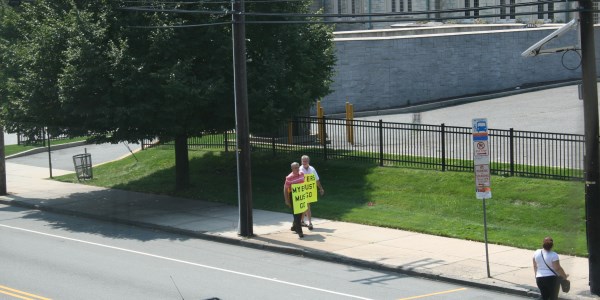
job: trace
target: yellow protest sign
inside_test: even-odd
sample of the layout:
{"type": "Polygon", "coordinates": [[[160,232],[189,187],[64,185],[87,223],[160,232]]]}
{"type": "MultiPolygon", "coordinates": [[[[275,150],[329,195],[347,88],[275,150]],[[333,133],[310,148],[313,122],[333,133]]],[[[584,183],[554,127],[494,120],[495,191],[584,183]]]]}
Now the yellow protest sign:
{"type": "Polygon", "coordinates": [[[307,199],[306,195],[305,184],[304,183],[301,183],[297,184],[293,184],[291,185],[293,210],[294,214],[299,214],[305,212],[307,209],[307,199]]]}
{"type": "Polygon", "coordinates": [[[314,174],[304,174],[304,183],[293,184],[291,185],[292,193],[292,199],[294,214],[304,213],[307,209],[307,203],[317,202],[317,192],[316,179],[314,174]]]}
{"type": "Polygon", "coordinates": [[[316,178],[314,174],[305,174],[304,177],[305,177],[305,181],[304,183],[306,187],[307,199],[307,203],[310,203],[317,202],[317,193],[316,178]]]}

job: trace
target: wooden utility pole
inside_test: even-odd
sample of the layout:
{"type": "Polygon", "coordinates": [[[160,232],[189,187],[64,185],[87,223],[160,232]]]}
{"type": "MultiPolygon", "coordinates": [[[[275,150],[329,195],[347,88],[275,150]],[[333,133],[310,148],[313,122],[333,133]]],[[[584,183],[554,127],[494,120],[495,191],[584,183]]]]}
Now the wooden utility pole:
{"type": "Polygon", "coordinates": [[[232,17],[233,52],[234,70],[235,113],[236,117],[236,137],[237,147],[236,151],[237,167],[238,191],[239,213],[239,220],[238,233],[240,236],[249,237],[253,235],[252,200],[251,169],[251,159],[249,135],[249,119],[247,89],[246,54],[245,15],[244,0],[233,0],[232,7],[233,12],[232,17]]]}
{"type": "Polygon", "coordinates": [[[600,173],[599,166],[599,131],[598,98],[594,36],[593,11],[593,1],[589,0],[579,1],[580,7],[580,24],[582,63],[582,77],[583,89],[585,141],[585,196],[586,218],[586,228],[589,268],[589,280],[590,290],[592,294],[600,295],[600,195],[598,186],[600,173]]]}

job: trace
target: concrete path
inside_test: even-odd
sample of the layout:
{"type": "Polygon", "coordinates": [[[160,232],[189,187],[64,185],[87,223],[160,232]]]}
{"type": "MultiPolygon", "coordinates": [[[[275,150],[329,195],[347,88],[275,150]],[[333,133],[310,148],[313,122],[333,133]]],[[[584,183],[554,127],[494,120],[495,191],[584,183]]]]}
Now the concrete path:
{"type": "MultiPolygon", "coordinates": [[[[337,261],[375,268],[398,271],[419,276],[456,282],[470,286],[475,286],[523,295],[535,296],[538,292],[535,282],[531,260],[533,251],[497,245],[489,245],[491,278],[487,277],[484,243],[440,237],[412,232],[319,219],[314,220],[314,231],[305,230],[305,237],[301,239],[290,231],[292,217],[287,214],[258,210],[253,211],[255,237],[244,238],[237,236],[238,212],[236,207],[210,202],[102,188],[77,184],[63,183],[45,179],[48,175],[47,169],[8,162],[7,171],[9,196],[0,197],[0,203],[21,206],[158,229],[208,239],[321,259],[337,261]]],[[[562,299],[599,299],[590,295],[588,285],[588,259],[584,258],[561,255],[561,263],[570,275],[572,290],[567,294],[561,293],[562,299]]],[[[54,170],[56,176],[70,171],[54,170]]]]}

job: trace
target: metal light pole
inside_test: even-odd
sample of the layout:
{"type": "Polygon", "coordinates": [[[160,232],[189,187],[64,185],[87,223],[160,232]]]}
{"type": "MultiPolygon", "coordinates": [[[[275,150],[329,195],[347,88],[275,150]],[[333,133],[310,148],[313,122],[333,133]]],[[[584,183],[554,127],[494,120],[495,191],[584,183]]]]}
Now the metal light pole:
{"type": "Polygon", "coordinates": [[[5,159],[4,130],[3,126],[1,124],[0,126],[0,195],[7,195],[6,173],[5,159]]]}
{"type": "Polygon", "coordinates": [[[233,22],[232,27],[234,74],[235,112],[236,120],[236,137],[237,147],[236,151],[237,167],[238,190],[239,218],[238,235],[246,237],[253,236],[252,199],[251,170],[251,161],[249,137],[249,122],[246,68],[246,54],[245,15],[244,0],[233,0],[232,5],[233,12],[232,17],[233,22]]]}
{"type": "Polygon", "coordinates": [[[588,259],[589,263],[589,280],[590,290],[592,294],[600,295],[600,195],[598,186],[600,173],[599,166],[599,138],[598,93],[597,88],[593,17],[592,13],[593,7],[593,0],[580,0],[580,13],[582,64],[583,99],[584,105],[585,151],[585,195],[586,217],[586,230],[588,251],[589,255],[588,259]]]}

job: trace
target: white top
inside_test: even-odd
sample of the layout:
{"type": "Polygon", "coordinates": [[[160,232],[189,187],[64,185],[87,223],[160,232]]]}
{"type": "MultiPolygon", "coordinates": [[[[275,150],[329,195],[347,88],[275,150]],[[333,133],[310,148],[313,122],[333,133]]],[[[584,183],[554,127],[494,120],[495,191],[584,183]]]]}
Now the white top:
{"type": "Polygon", "coordinates": [[[558,254],[552,251],[547,251],[543,249],[539,249],[534,252],[533,257],[537,265],[536,277],[556,276],[548,267],[548,266],[552,267],[554,262],[559,260],[558,254]],[[542,250],[543,252],[543,259],[542,256],[542,250]],[[546,263],[544,263],[544,258],[545,260],[546,263]]]}
{"type": "Polygon", "coordinates": [[[315,176],[315,180],[319,181],[319,177],[315,168],[309,165],[307,169],[306,170],[302,164],[300,167],[300,171],[304,173],[305,174],[314,174],[315,176]]]}

